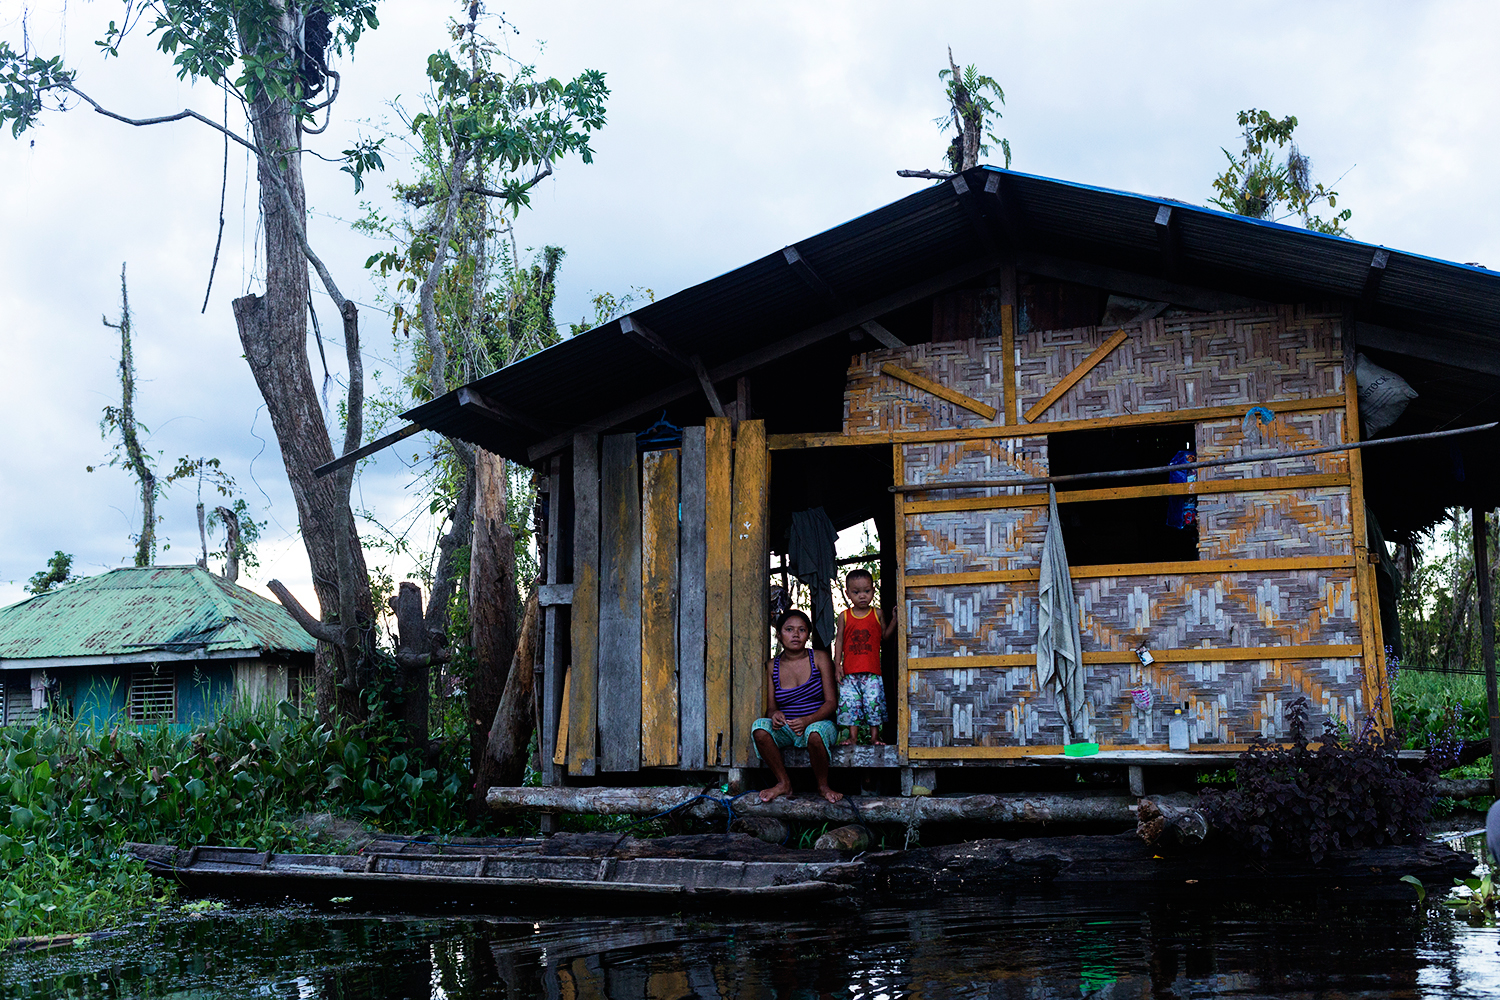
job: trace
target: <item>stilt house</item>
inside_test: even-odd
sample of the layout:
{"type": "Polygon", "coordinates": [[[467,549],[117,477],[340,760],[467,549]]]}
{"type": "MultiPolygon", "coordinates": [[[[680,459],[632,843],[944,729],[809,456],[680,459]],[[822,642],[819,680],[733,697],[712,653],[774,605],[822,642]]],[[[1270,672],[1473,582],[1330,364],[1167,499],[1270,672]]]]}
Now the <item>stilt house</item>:
{"type": "Polygon", "coordinates": [[[900,617],[885,663],[894,748],[862,762],[939,768],[1058,759],[1067,739],[1055,691],[1037,679],[1038,575],[1054,486],[1081,628],[1086,703],[1077,740],[1101,743],[1102,755],[1166,750],[1178,711],[1188,722],[1189,755],[1236,753],[1255,737],[1284,735],[1284,708],[1305,696],[1318,723],[1390,722],[1386,649],[1398,644],[1384,541],[1431,525],[1448,505],[1494,507],[1493,431],[1366,448],[1356,365],[1370,365],[1372,399],[1405,382],[1409,403],[1381,437],[1463,429],[1500,417],[1500,277],[1477,265],[1455,264],[1165,200],[980,167],[637,310],[411,411],[414,424],[468,440],[538,471],[545,522],[541,688],[543,756],[548,783],[667,783],[666,769],[700,771],[753,765],[750,723],[764,712],[764,666],[772,647],[767,591],[794,512],[821,506],[838,530],[873,519],[880,539],[879,603],[900,617]],[[660,418],[682,428],[680,442],[640,438],[660,418]],[[1194,461],[1193,478],[1163,467],[1194,461]],[[1155,469],[1094,480],[1066,477],[1155,469]]]}

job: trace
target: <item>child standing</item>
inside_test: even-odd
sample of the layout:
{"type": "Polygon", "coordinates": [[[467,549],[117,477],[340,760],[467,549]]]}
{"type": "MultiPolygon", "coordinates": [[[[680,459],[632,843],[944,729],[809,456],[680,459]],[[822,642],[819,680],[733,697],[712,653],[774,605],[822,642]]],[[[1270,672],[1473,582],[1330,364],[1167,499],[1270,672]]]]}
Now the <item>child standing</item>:
{"type": "Polygon", "coordinates": [[[839,616],[834,647],[834,666],[839,688],[837,719],[839,725],[850,727],[850,736],[843,746],[857,742],[859,729],[868,726],[873,745],[885,745],[880,738],[880,728],[885,720],[885,702],[880,660],[880,642],[894,633],[896,624],[895,617],[883,623],[879,610],[873,607],[874,587],[872,573],[863,569],[854,569],[846,575],[846,594],[851,606],[839,616]]]}

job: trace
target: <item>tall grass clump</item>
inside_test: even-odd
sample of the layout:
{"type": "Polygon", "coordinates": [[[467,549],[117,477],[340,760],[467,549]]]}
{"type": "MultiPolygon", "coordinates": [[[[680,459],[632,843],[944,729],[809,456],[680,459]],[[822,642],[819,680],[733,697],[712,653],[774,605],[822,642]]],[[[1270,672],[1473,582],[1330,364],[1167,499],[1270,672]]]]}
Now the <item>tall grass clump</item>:
{"type": "Polygon", "coordinates": [[[47,719],[30,726],[0,730],[0,938],[111,926],[162,902],[163,892],[152,886],[143,866],[123,855],[122,846],[131,841],[187,845],[212,843],[272,850],[307,848],[310,840],[293,820],[313,810],[337,813],[378,829],[449,833],[466,832],[469,770],[450,761],[443,776],[404,747],[395,729],[378,721],[359,726],[325,725],[284,702],[274,710],[235,710],[192,730],[125,725],[101,731],[67,720],[47,719]]]}

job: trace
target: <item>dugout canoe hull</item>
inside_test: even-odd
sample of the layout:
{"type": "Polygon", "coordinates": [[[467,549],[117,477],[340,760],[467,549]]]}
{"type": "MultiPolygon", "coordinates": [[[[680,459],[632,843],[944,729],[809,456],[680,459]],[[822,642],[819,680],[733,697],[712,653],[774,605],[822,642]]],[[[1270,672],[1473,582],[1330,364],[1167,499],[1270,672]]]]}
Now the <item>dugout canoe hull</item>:
{"type": "Polygon", "coordinates": [[[156,876],[173,879],[191,894],[260,899],[290,898],[315,902],[350,896],[364,902],[427,906],[457,903],[524,906],[532,910],[569,910],[585,905],[591,908],[710,909],[799,900],[823,900],[845,895],[857,864],[660,858],[560,857],[517,851],[411,855],[376,851],[350,855],[279,854],[242,848],[204,846],[186,849],[160,845],[130,844],[127,849],[156,876]]]}

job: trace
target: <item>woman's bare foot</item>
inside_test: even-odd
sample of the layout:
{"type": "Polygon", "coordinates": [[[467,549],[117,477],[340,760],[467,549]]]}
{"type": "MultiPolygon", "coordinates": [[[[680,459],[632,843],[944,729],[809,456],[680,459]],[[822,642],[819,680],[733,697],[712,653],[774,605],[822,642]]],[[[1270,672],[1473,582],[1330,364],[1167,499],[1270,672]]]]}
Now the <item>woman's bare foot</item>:
{"type": "Polygon", "coordinates": [[[855,738],[851,735],[838,743],[837,746],[851,746],[856,744],[855,738]]]}
{"type": "Polygon", "coordinates": [[[832,789],[826,785],[819,788],[821,795],[830,803],[837,803],[843,799],[844,795],[832,789]]]}
{"type": "Polygon", "coordinates": [[[759,800],[764,803],[769,802],[780,796],[791,792],[792,788],[789,782],[782,782],[763,790],[759,794],[759,800]]]}
{"type": "Polygon", "coordinates": [[[871,746],[886,746],[887,744],[877,736],[878,737],[872,737],[871,746]]]}

